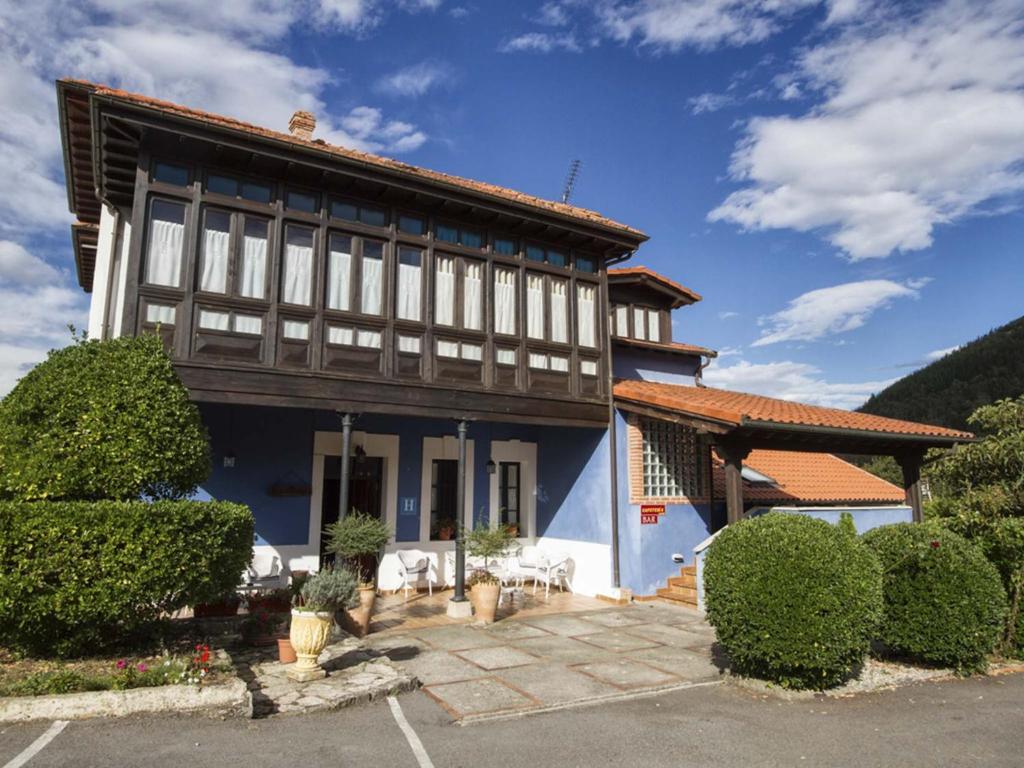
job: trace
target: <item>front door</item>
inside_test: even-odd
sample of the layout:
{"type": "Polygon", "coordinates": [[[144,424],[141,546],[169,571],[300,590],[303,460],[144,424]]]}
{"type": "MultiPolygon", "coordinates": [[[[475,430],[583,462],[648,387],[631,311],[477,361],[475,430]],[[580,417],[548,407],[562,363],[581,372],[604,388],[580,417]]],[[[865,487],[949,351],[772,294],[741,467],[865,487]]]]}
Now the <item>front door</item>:
{"type": "MultiPolygon", "coordinates": [[[[384,461],[382,457],[354,456],[350,458],[351,466],[349,481],[349,511],[356,510],[382,519],[383,511],[383,493],[384,461]]],[[[341,458],[337,456],[324,456],[321,520],[324,528],[339,519],[341,463],[341,458]]],[[[325,556],[326,537],[321,535],[321,563],[325,564],[333,561],[332,557],[325,556]]]]}

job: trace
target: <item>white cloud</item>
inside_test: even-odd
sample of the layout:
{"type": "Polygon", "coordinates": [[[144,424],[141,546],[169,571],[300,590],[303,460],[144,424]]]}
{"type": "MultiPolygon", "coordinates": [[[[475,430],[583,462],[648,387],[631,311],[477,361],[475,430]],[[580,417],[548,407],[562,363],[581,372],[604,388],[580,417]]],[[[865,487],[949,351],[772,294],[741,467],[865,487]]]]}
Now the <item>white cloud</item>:
{"type": "Polygon", "coordinates": [[[940,359],[961,348],[960,345],[955,345],[947,348],[931,351],[925,355],[925,360],[930,363],[940,359]]]}
{"type": "Polygon", "coordinates": [[[692,114],[696,115],[715,112],[735,104],[737,100],[733,95],[724,93],[705,92],[695,97],[691,97],[688,101],[692,114]]]}
{"type": "Polygon", "coordinates": [[[379,79],[376,84],[376,89],[387,94],[399,96],[421,96],[433,87],[449,83],[454,76],[454,70],[448,63],[427,60],[398,70],[379,79]]]}
{"type": "Polygon", "coordinates": [[[893,251],[922,249],[931,245],[935,227],[974,213],[982,203],[1017,195],[1024,189],[1024,50],[1024,6],[1014,0],[971,3],[964,0],[948,0],[905,19],[874,15],[802,54],[792,81],[805,94],[818,94],[820,103],[804,115],[752,119],[732,158],[731,173],[743,186],[709,214],[710,221],[730,221],[750,230],[789,228],[801,231],[822,230],[829,241],[855,260],[889,256],[893,251]]]}
{"type": "Polygon", "coordinates": [[[861,405],[873,394],[882,390],[897,379],[847,383],[836,383],[822,379],[820,369],[808,364],[789,361],[755,364],[743,360],[728,367],[716,367],[715,363],[704,370],[703,380],[709,386],[763,395],[791,401],[836,408],[852,409],[861,405]]]}
{"type": "Polygon", "coordinates": [[[724,320],[740,316],[739,313],[735,311],[723,311],[718,313],[718,317],[720,320],[724,320]]]}
{"type": "Polygon", "coordinates": [[[53,284],[59,280],[61,276],[59,271],[38,257],[31,253],[18,243],[11,241],[5,240],[0,242],[0,284],[35,286],[53,284]]]}
{"type": "Polygon", "coordinates": [[[905,284],[880,279],[847,283],[807,292],[790,301],[786,309],[759,319],[760,324],[767,326],[752,346],[762,346],[787,341],[812,341],[831,335],[848,332],[862,327],[873,313],[888,306],[897,298],[916,298],[923,283],[916,281],[905,284]]]}
{"type": "Polygon", "coordinates": [[[563,50],[571,52],[580,52],[582,49],[573,34],[553,34],[537,32],[531,32],[514,37],[506,41],[499,47],[499,51],[507,53],[512,52],[521,52],[530,51],[544,53],[549,53],[555,50],[563,50]]]}

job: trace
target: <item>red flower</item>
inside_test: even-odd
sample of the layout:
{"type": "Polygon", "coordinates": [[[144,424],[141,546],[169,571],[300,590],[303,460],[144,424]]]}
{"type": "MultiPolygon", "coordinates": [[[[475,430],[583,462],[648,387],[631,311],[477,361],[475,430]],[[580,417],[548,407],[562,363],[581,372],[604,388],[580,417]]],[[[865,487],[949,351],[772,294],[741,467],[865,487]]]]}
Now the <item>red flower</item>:
{"type": "Polygon", "coordinates": [[[125,659],[119,659],[116,663],[116,668],[121,671],[127,667],[127,663],[125,659]]]}
{"type": "Polygon", "coordinates": [[[932,540],[930,543],[931,548],[934,549],[938,549],[940,546],[940,542],[937,540],[932,540]]]}

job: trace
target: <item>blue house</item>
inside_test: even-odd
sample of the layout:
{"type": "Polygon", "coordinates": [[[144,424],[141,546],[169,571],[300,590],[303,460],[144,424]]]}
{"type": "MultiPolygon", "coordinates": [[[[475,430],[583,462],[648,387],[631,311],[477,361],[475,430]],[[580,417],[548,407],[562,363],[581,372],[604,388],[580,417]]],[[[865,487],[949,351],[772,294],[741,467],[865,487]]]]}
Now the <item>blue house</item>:
{"type": "MultiPolygon", "coordinates": [[[[589,210],[327,144],[315,136],[315,116],[297,111],[285,133],[82,81],[64,80],[56,84],[79,283],[92,295],[88,334],[94,338],[159,333],[209,428],[215,464],[204,494],[249,504],[256,517],[256,551],[277,557],[286,569],[315,570],[322,563],[322,527],[351,508],[382,517],[395,532],[378,576],[382,590],[400,586],[397,550],[415,547],[430,554],[439,582],[451,582],[457,525],[508,525],[522,543],[569,554],[571,586],[580,593],[616,597],[656,595],[711,533],[750,512],[756,469],[743,464],[755,452],[894,454],[904,468],[906,506],[877,498],[831,500],[874,510],[874,521],[920,514],[919,465],[926,448],[969,439],[966,433],[707,388],[700,375],[716,352],[673,340],[671,314],[701,299],[694,291],[631,262],[648,235],[589,210]]],[[[780,503],[793,507],[826,501],[788,493],[780,503]]],[[[779,488],[792,480],[768,477],[779,488]]]]}

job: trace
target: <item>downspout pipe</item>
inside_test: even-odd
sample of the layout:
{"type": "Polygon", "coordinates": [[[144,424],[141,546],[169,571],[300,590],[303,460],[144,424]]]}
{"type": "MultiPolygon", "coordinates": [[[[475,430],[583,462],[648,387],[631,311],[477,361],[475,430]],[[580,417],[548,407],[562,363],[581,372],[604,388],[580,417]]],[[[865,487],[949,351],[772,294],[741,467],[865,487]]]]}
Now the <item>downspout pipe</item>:
{"type": "MultiPolygon", "coordinates": [[[[614,400],[614,374],[611,325],[610,319],[606,312],[605,320],[606,330],[605,340],[607,352],[608,421],[609,451],[611,548],[612,568],[612,588],[617,589],[621,588],[620,567],[618,484],[616,410],[614,400]]],[[[610,298],[606,295],[609,299],[607,303],[610,307],[610,298]]],[[[607,278],[605,284],[607,290],[607,278]]]]}

